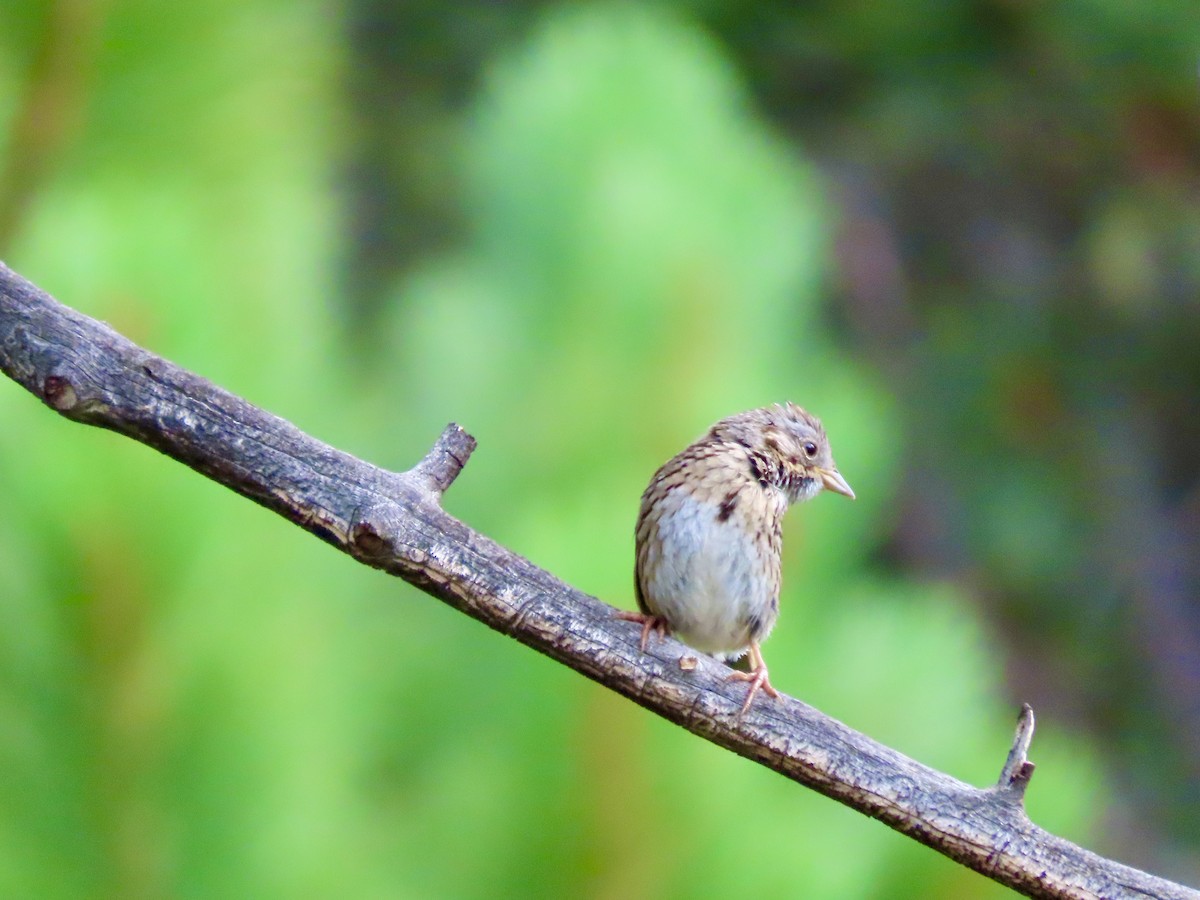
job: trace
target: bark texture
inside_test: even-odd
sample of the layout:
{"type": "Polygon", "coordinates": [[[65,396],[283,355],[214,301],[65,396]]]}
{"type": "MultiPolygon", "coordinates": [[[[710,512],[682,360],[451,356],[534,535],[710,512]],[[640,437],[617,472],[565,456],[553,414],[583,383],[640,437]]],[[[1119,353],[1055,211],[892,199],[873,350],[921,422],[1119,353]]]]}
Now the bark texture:
{"type": "Polygon", "coordinates": [[[474,450],[475,441],[455,424],[448,427],[422,461],[406,473],[389,472],[324,444],[281,419],[130,342],[109,327],[64,306],[0,263],[0,370],[66,418],[120,432],[162,452],[272,510],[366,564],[388,571],[700,736],[873,817],[1000,883],[1036,898],[1200,898],[1199,892],[1095,855],[1034,825],[1024,812],[1023,797],[1034,767],[1026,757],[1033,730],[1032,710],[1023,709],[1008,753],[997,785],[978,789],[916,762],[792,698],[758,702],[738,721],[745,685],[726,682],[729,668],[672,640],[653,640],[645,655],[639,651],[640,626],[616,619],[614,608],[574,588],[447,514],[439,502],[474,450]]]}

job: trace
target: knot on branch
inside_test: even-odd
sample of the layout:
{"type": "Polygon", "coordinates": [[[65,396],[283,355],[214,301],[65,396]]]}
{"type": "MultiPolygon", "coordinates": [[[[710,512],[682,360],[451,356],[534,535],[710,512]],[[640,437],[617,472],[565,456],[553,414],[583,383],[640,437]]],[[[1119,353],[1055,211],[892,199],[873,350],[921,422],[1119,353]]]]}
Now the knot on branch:
{"type": "Polygon", "coordinates": [[[380,526],[369,518],[365,517],[360,519],[351,526],[348,535],[349,548],[356,557],[366,560],[377,560],[389,557],[394,555],[394,548],[391,540],[385,537],[380,526]]]}
{"type": "Polygon", "coordinates": [[[67,418],[78,421],[88,421],[97,417],[103,418],[108,409],[105,399],[86,378],[63,373],[60,368],[46,375],[41,384],[41,398],[47,405],[67,418]]]}
{"type": "Polygon", "coordinates": [[[79,399],[77,391],[67,376],[53,374],[46,377],[43,384],[43,397],[46,403],[59,412],[68,413],[78,405],[79,399]]]}

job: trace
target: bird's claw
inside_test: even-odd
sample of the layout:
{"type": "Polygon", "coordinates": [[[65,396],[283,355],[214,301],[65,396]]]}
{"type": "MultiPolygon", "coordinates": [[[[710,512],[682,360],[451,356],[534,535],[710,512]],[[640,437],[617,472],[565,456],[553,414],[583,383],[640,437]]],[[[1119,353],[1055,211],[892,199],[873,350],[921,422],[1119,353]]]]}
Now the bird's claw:
{"type": "Polygon", "coordinates": [[[750,685],[747,695],[737,715],[738,723],[750,707],[757,692],[761,689],[769,696],[776,699],[781,695],[770,683],[768,677],[768,670],[759,648],[756,642],[752,642],[750,648],[751,663],[752,667],[750,672],[734,671],[728,676],[727,680],[734,681],[749,681],[750,685]]]}
{"type": "Polygon", "coordinates": [[[640,651],[645,654],[649,636],[652,631],[657,632],[660,638],[664,638],[669,635],[670,629],[665,619],[661,617],[645,613],[622,610],[618,612],[616,618],[639,623],[643,625],[640,642],[640,651]]]}
{"type": "Polygon", "coordinates": [[[747,681],[751,683],[745,699],[739,711],[737,717],[739,721],[749,709],[756,694],[760,689],[769,696],[777,699],[781,694],[769,683],[767,670],[764,666],[748,672],[735,671],[729,675],[727,680],[734,681],[747,681]]]}

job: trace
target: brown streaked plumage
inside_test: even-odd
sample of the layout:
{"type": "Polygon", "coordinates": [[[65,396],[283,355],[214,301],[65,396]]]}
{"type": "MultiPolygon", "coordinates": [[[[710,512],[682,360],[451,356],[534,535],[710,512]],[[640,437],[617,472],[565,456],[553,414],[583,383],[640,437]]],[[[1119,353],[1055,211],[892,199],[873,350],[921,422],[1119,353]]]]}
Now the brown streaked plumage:
{"type": "Polygon", "coordinates": [[[749,691],[738,717],[746,712],[759,688],[771,696],[779,696],[769,681],[759,645],[769,634],[778,616],[782,518],[790,504],[811,498],[826,488],[853,498],[853,492],[838,472],[820,420],[794,404],[788,403],[744,412],[719,421],[708,432],[658,469],[643,494],[636,529],[635,589],[640,613],[622,613],[620,617],[642,623],[641,648],[645,649],[650,632],[673,633],[692,647],[730,661],[750,652],[751,672],[734,672],[729,678],[750,681],[749,691]]]}

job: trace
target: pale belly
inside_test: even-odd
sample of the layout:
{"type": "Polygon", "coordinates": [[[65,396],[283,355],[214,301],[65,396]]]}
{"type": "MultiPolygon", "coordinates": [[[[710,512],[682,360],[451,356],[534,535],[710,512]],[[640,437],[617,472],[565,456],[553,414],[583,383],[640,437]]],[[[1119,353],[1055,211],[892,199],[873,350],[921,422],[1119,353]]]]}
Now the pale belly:
{"type": "Polygon", "coordinates": [[[752,638],[762,640],[771,629],[777,614],[774,571],[759,543],[735,517],[723,522],[717,520],[713,505],[684,498],[659,517],[653,550],[647,558],[642,581],[643,595],[650,610],[666,619],[676,637],[698,650],[734,659],[744,654],[752,638]]]}

